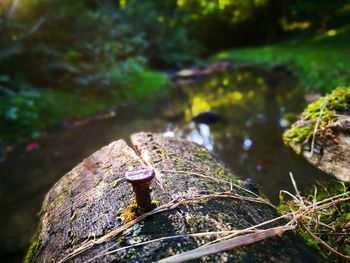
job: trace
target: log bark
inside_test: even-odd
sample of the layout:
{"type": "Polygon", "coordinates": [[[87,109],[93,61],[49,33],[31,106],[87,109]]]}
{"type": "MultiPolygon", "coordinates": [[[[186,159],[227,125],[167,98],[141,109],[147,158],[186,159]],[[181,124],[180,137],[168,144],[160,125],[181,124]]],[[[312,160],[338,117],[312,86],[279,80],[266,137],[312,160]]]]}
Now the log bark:
{"type": "MultiPolygon", "coordinates": [[[[334,176],[338,179],[346,182],[350,182],[350,115],[338,115],[340,116],[339,120],[327,128],[333,131],[333,137],[321,137],[316,134],[313,153],[311,150],[311,142],[308,142],[307,145],[296,144],[292,142],[287,143],[296,152],[301,154],[304,158],[319,169],[329,174],[334,176]]],[[[294,125],[298,125],[298,122],[302,122],[305,120],[301,119],[294,125]]]]}
{"type": "MultiPolygon", "coordinates": [[[[33,243],[27,257],[27,262],[56,262],[60,261],[85,242],[102,236],[123,225],[119,217],[121,211],[128,206],[133,198],[132,187],[124,179],[125,172],[136,167],[150,166],[155,169],[156,177],[152,183],[152,198],[164,205],[177,197],[192,196],[196,194],[205,194],[230,190],[230,185],[222,181],[231,181],[241,187],[249,187],[242,182],[215,157],[203,147],[182,139],[146,133],[139,133],[131,136],[133,149],[121,140],[114,142],[91,155],[59,180],[46,195],[42,208],[39,227],[33,243]]],[[[270,204],[227,198],[217,197],[188,203],[152,216],[145,219],[111,240],[98,244],[69,260],[69,262],[84,262],[93,258],[110,248],[114,249],[152,239],[168,236],[199,232],[242,229],[260,223],[278,216],[277,212],[270,204]]],[[[279,237],[274,237],[258,243],[229,251],[219,253],[202,258],[199,262],[321,262],[323,258],[306,244],[296,233],[289,232],[279,237]]],[[[121,251],[93,259],[92,262],[153,262],[178,253],[198,247],[214,237],[193,238],[183,237],[175,240],[161,241],[121,251]]],[[[252,194],[234,186],[233,191],[243,196],[252,196],[252,194]]],[[[285,222],[279,222],[268,226],[276,226],[285,222]]]]}

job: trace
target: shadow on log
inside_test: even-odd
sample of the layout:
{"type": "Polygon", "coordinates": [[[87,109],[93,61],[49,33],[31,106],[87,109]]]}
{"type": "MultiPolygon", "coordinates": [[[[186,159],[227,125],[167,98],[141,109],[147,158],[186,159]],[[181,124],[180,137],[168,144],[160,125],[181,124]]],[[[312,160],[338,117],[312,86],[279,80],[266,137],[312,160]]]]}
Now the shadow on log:
{"type": "MultiPolygon", "coordinates": [[[[89,240],[95,240],[123,225],[120,215],[122,210],[129,205],[133,198],[132,187],[123,177],[128,170],[139,167],[150,166],[155,169],[155,178],[152,182],[152,198],[161,204],[165,204],[179,197],[208,194],[218,192],[231,191],[248,198],[237,199],[218,197],[185,203],[173,209],[169,209],[146,218],[118,235],[93,246],[66,261],[73,262],[137,262],[153,262],[186,251],[196,248],[218,237],[212,236],[197,238],[183,236],[177,239],[159,241],[101,256],[102,252],[162,237],[201,232],[243,229],[279,216],[276,211],[269,203],[249,201],[249,197],[255,197],[252,192],[244,190],[244,184],[228,170],[210,153],[203,147],[182,139],[146,133],[139,133],[131,136],[133,149],[121,140],[112,143],[93,154],[60,179],[47,194],[42,207],[40,223],[35,239],[26,259],[29,262],[59,262],[89,240]],[[234,182],[231,186],[227,181],[234,182]]],[[[197,261],[205,262],[322,262],[322,258],[292,231],[248,246],[207,256],[197,261]]],[[[281,221],[265,226],[265,228],[285,224],[281,221]]]]}

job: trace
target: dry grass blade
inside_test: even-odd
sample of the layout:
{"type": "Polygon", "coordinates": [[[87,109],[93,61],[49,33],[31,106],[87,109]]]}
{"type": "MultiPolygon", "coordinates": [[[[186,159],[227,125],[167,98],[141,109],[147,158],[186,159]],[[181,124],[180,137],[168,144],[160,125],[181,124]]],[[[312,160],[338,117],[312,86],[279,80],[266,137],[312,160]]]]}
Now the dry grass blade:
{"type": "Polygon", "coordinates": [[[290,178],[292,182],[294,189],[296,193],[296,195],[300,202],[304,205],[304,203],[299,191],[296,183],[294,179],[294,177],[292,173],[293,172],[289,172],[290,178]]]}
{"type": "MultiPolygon", "coordinates": [[[[146,241],[128,246],[123,247],[112,250],[108,250],[92,258],[85,262],[86,263],[90,262],[98,258],[113,254],[120,251],[145,245],[156,242],[158,242],[170,240],[181,238],[185,238],[189,237],[194,238],[207,237],[213,235],[217,235],[230,234],[234,233],[238,235],[238,234],[242,234],[242,230],[235,230],[231,231],[227,231],[207,232],[199,233],[187,234],[171,236],[163,237],[146,241]]],[[[256,232],[252,230],[250,231],[243,231],[247,233],[252,232],[256,232]]]]}
{"type": "Polygon", "coordinates": [[[157,261],[159,263],[178,263],[196,259],[213,254],[233,249],[242,246],[248,245],[271,237],[280,235],[287,231],[295,228],[291,226],[282,226],[280,227],[276,227],[265,230],[260,230],[254,233],[248,234],[241,236],[236,237],[231,239],[219,242],[208,246],[202,247],[176,255],[157,261]]]}
{"type": "Polygon", "coordinates": [[[320,110],[319,116],[316,123],[313,134],[311,146],[311,154],[310,152],[311,157],[313,156],[315,141],[317,131],[320,124],[321,119],[324,111],[329,101],[329,99],[327,99],[323,105],[320,110]]]}

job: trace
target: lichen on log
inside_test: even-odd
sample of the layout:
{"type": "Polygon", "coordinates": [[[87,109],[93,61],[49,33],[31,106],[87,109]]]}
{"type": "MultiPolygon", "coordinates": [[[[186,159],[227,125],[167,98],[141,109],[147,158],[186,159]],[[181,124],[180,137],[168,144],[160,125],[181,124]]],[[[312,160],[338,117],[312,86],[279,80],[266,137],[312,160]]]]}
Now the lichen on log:
{"type": "MultiPolygon", "coordinates": [[[[92,242],[125,224],[119,217],[123,210],[130,204],[133,197],[132,188],[124,179],[125,172],[134,168],[146,166],[154,168],[156,176],[152,183],[152,198],[162,205],[181,197],[198,196],[212,193],[232,191],[238,195],[246,198],[236,199],[217,196],[184,203],[173,209],[168,209],[148,217],[105,242],[95,243],[88,249],[69,258],[69,262],[84,262],[92,259],[92,262],[153,262],[175,254],[193,249],[208,241],[212,241],[215,236],[196,238],[185,235],[191,233],[241,229],[264,222],[278,216],[277,211],[267,202],[253,202],[248,199],[256,196],[252,191],[244,189],[245,185],[213,155],[203,147],[182,139],[147,133],[139,133],[131,136],[133,149],[121,140],[114,142],[91,155],[59,180],[46,195],[41,213],[40,226],[37,236],[35,250],[32,250],[27,262],[59,262],[88,241],[92,242]],[[176,240],[163,240],[99,256],[110,250],[158,238],[176,235],[184,235],[176,240]]],[[[255,244],[207,256],[200,261],[225,262],[244,262],[248,261],[261,262],[322,262],[322,257],[309,247],[295,234],[291,232],[255,244]]],[[[282,220],[266,226],[271,227],[283,224],[282,220]]]]}

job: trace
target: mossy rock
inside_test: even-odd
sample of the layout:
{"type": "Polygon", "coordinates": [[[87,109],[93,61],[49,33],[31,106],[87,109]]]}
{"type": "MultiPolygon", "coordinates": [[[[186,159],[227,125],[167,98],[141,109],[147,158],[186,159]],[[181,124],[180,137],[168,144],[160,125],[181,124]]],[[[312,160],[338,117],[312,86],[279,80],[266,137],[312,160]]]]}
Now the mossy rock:
{"type": "Polygon", "coordinates": [[[307,107],[290,129],[285,132],[283,136],[284,142],[292,148],[296,153],[300,154],[311,163],[320,169],[336,177],[341,180],[350,182],[350,87],[346,88],[342,87],[335,90],[330,94],[320,98],[316,101],[308,105],[307,107]]]}
{"type": "MultiPolygon", "coordinates": [[[[131,137],[133,149],[121,140],[112,143],[93,154],[60,179],[46,195],[41,214],[40,229],[26,262],[55,262],[60,261],[85,242],[102,236],[124,224],[120,217],[133,198],[132,187],[123,179],[127,170],[147,165],[154,168],[156,175],[152,183],[152,199],[157,200],[161,206],[176,198],[230,190],[230,185],[221,181],[229,180],[238,185],[234,190],[239,195],[252,197],[252,194],[241,188],[247,187],[213,155],[203,147],[183,139],[167,137],[155,134],[139,133],[131,137]]],[[[216,197],[187,203],[176,208],[153,215],[134,225],[117,236],[102,243],[96,244],[89,249],[69,260],[69,262],[84,262],[95,257],[107,249],[116,249],[133,244],[162,237],[189,233],[225,230],[242,229],[279,216],[277,212],[270,204],[263,202],[259,203],[246,200],[216,197]]],[[[279,236],[245,247],[212,255],[199,260],[200,262],[323,262],[323,257],[307,245],[299,236],[292,232],[288,232],[279,236]]],[[[195,248],[212,239],[214,237],[191,238],[185,236],[174,240],[165,240],[119,251],[93,259],[92,262],[153,262],[172,255],[195,248]]],[[[277,226],[286,222],[280,221],[265,227],[277,226]]]]}

